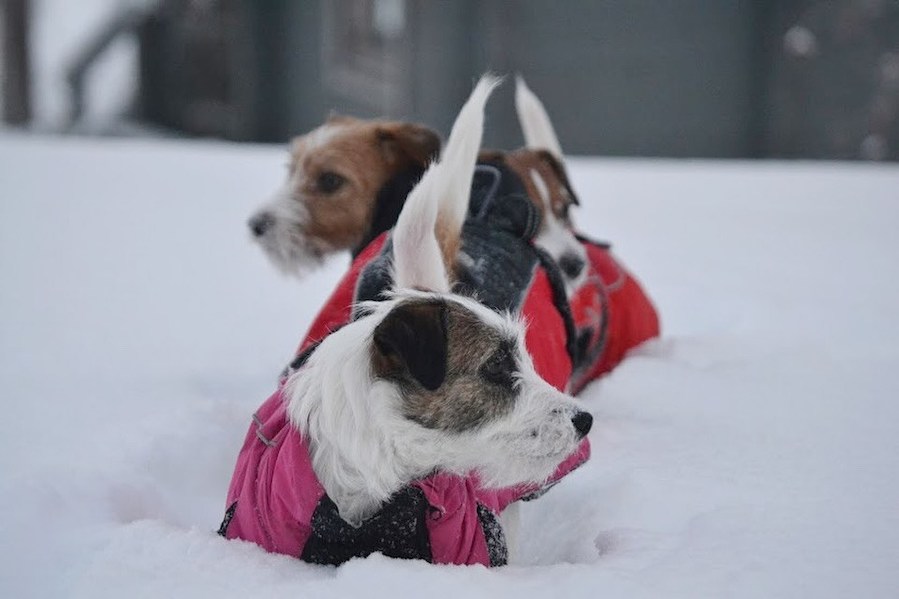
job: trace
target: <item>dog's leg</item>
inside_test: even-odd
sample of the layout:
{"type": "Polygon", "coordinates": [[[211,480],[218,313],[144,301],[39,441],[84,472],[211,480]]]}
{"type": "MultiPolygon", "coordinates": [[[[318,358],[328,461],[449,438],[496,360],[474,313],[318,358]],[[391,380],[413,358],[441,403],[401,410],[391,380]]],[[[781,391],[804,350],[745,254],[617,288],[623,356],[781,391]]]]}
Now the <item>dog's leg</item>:
{"type": "Polygon", "coordinates": [[[512,565],[517,565],[519,554],[519,543],[520,523],[521,519],[520,512],[520,502],[513,502],[504,510],[500,516],[500,520],[506,541],[508,554],[508,563],[512,565]]]}

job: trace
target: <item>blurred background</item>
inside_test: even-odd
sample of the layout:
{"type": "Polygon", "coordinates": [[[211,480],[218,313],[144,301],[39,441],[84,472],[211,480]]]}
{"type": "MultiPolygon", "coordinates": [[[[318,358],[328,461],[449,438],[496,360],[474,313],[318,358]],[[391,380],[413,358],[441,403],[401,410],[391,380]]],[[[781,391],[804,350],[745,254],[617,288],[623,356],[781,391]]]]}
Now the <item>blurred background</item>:
{"type": "MultiPolygon", "coordinates": [[[[330,110],[361,116],[384,116],[425,122],[445,134],[477,75],[488,69],[500,73],[521,72],[549,110],[568,154],[634,156],[896,160],[899,156],[899,0],[681,0],[675,3],[656,0],[455,0],[451,3],[426,0],[1,0],[2,112],[6,126],[63,134],[91,135],[198,136],[257,142],[282,142],[319,124],[330,110]]],[[[512,86],[506,85],[491,103],[485,143],[509,149],[522,143],[512,108],[512,86]]]]}

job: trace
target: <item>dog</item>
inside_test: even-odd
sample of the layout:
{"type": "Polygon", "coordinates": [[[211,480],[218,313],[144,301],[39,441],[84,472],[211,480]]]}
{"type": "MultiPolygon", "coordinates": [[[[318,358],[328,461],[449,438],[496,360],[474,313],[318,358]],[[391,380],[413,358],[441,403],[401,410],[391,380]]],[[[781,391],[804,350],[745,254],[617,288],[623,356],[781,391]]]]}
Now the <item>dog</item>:
{"type": "Polygon", "coordinates": [[[298,556],[309,562],[336,564],[377,551],[393,557],[414,557],[440,563],[505,564],[505,537],[497,517],[510,502],[537,494],[588,458],[592,416],[538,374],[525,345],[526,330],[521,320],[452,291],[456,256],[462,246],[462,231],[483,123],[483,107],[497,81],[483,77],[458,115],[441,159],[432,165],[409,195],[391,237],[391,289],[385,297],[357,305],[356,317],[309,349],[295,362],[283,385],[256,414],[238,459],[220,535],[254,541],[268,550],[298,556]]]}
{"type": "Polygon", "coordinates": [[[433,130],[419,124],[391,121],[368,121],[345,116],[331,115],[325,124],[305,135],[295,138],[291,145],[287,179],[271,200],[253,214],[248,222],[251,235],[278,269],[287,274],[300,275],[320,264],[325,257],[335,252],[349,250],[354,256],[373,239],[393,226],[409,192],[432,160],[440,153],[440,138],[433,130]]]}

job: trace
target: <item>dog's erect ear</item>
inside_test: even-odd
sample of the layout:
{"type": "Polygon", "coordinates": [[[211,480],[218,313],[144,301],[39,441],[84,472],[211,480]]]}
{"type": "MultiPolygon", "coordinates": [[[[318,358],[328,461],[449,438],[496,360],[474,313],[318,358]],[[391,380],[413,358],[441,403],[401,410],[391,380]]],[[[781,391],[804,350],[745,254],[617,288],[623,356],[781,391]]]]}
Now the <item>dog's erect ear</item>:
{"type": "Polygon", "coordinates": [[[394,122],[379,125],[376,132],[378,141],[381,148],[390,162],[405,162],[424,168],[439,156],[441,145],[440,137],[429,128],[413,123],[394,122]]]}
{"type": "Polygon", "coordinates": [[[548,114],[543,104],[527,85],[519,74],[516,78],[515,102],[519,120],[525,140],[527,149],[545,149],[550,151],[556,158],[561,160],[563,156],[562,148],[548,114]]]}
{"type": "Polygon", "coordinates": [[[421,289],[439,292],[450,292],[450,277],[460,243],[461,233],[468,207],[475,165],[482,138],[485,103],[499,80],[487,74],[481,78],[457,116],[440,160],[430,165],[416,186],[409,194],[393,230],[393,272],[396,289],[421,289]]]}
{"type": "Polygon", "coordinates": [[[393,377],[406,372],[426,389],[432,392],[440,387],[446,377],[447,359],[447,307],[442,301],[409,301],[401,304],[394,308],[375,329],[373,337],[374,345],[373,367],[376,373],[381,376],[393,377]]]}
{"type": "Polygon", "coordinates": [[[566,189],[574,205],[580,205],[579,200],[571,185],[565,168],[561,161],[551,152],[547,150],[538,150],[537,154],[540,160],[546,163],[552,170],[558,179],[566,189]]]}

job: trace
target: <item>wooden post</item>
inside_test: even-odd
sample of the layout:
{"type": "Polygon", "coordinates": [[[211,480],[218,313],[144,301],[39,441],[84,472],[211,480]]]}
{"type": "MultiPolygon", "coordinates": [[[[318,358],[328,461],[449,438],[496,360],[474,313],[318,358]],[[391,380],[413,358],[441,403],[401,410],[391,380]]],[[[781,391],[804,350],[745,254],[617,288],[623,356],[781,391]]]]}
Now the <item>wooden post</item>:
{"type": "Polygon", "coordinates": [[[3,101],[3,121],[9,124],[16,125],[26,125],[31,119],[30,63],[29,44],[29,22],[30,4],[29,0],[0,0],[0,5],[3,9],[2,20],[3,31],[2,41],[3,79],[2,85],[3,101]]]}

